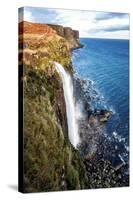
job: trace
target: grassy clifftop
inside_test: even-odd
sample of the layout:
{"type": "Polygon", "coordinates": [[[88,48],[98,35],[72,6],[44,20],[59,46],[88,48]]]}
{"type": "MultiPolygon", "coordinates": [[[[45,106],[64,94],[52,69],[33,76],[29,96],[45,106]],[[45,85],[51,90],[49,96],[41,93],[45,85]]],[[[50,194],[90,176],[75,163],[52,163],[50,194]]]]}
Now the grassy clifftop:
{"type": "Polygon", "coordinates": [[[20,48],[19,53],[19,70],[23,70],[23,75],[21,78],[21,84],[23,85],[24,93],[24,131],[23,135],[24,139],[24,192],[54,191],[72,189],[82,189],[87,188],[88,181],[82,159],[70,143],[68,137],[66,113],[64,97],[63,92],[62,83],[51,61],[56,61],[62,64],[67,70],[72,72],[72,66],[68,41],[64,38],[58,35],[57,32],[47,25],[46,26],[24,22],[20,26],[22,33],[20,30],[19,41],[20,48]]]}

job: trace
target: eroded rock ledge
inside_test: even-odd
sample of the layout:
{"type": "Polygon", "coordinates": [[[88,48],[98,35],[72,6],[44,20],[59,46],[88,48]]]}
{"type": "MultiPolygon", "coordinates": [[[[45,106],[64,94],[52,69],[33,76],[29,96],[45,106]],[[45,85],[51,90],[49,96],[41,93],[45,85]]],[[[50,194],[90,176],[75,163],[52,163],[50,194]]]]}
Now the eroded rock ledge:
{"type": "Polygon", "coordinates": [[[47,24],[54,29],[55,31],[56,29],[57,34],[61,36],[62,37],[64,37],[69,43],[70,47],[73,51],[73,49],[84,47],[82,46],[84,45],[80,44],[79,37],[79,31],[75,30],[71,29],[73,28],[68,27],[64,27],[60,25],[55,25],[47,24]]]}

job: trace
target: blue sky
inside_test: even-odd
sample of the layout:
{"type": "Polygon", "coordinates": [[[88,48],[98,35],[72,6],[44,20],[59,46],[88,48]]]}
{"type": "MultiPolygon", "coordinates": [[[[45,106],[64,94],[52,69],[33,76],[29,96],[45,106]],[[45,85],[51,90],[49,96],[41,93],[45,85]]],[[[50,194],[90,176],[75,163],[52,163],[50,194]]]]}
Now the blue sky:
{"type": "Polygon", "coordinates": [[[26,21],[35,22],[33,23],[59,24],[65,26],[70,27],[74,29],[79,30],[80,36],[81,37],[87,37],[102,38],[129,39],[129,15],[125,13],[100,12],[93,11],[73,10],[59,9],[55,9],[28,7],[24,7],[24,18],[23,15],[23,9],[21,8],[20,10],[19,21],[25,20],[26,21]]]}

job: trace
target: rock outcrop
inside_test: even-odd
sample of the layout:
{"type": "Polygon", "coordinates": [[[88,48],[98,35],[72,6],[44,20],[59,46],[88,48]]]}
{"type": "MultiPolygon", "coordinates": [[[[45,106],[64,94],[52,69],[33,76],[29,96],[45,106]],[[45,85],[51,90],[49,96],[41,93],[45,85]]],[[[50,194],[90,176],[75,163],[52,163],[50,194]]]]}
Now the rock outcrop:
{"type": "Polygon", "coordinates": [[[73,51],[73,49],[84,47],[82,46],[84,45],[80,44],[79,37],[79,31],[75,30],[71,29],[73,28],[68,27],[64,27],[60,25],[53,25],[49,24],[50,28],[51,26],[55,31],[56,29],[57,34],[65,38],[66,38],[69,43],[70,47],[73,51]]]}

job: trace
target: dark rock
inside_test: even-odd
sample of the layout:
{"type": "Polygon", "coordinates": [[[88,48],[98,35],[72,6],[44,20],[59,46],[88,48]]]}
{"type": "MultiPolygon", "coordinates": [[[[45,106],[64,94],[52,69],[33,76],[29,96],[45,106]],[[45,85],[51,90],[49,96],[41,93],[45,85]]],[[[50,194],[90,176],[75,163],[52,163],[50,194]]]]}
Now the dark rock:
{"type": "Polygon", "coordinates": [[[75,30],[73,30],[74,37],[77,39],[79,39],[79,31],[75,30]]]}
{"type": "Polygon", "coordinates": [[[98,117],[99,122],[103,122],[101,123],[107,122],[109,118],[112,114],[112,111],[105,110],[103,109],[99,110],[95,109],[93,113],[93,115],[98,117]]]}
{"type": "Polygon", "coordinates": [[[68,27],[64,27],[60,25],[47,24],[49,25],[49,26],[55,30],[56,30],[57,34],[63,37],[68,41],[70,46],[70,50],[72,51],[78,48],[81,48],[85,45],[81,44],[80,45],[79,36],[79,31],[75,30],[71,29],[73,28],[68,27]]]}

